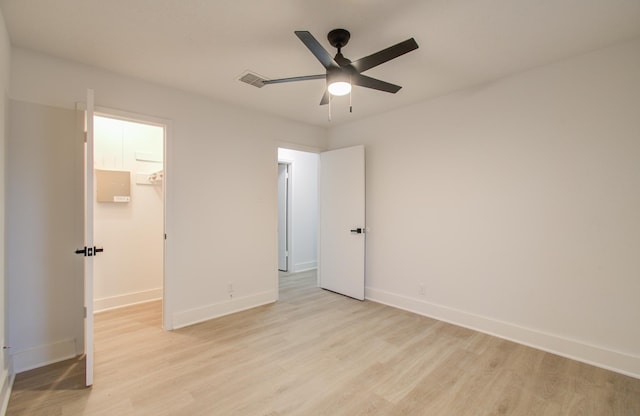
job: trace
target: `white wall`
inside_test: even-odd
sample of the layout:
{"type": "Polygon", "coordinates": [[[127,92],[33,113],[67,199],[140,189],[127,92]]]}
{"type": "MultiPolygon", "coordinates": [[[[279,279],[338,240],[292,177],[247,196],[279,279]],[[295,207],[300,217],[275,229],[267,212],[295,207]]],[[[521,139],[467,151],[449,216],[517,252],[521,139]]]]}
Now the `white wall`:
{"type": "Polygon", "coordinates": [[[640,278],[640,40],[631,42],[570,59],[362,121],[330,129],[330,148],[366,144],[367,237],[366,297],[495,334],[640,377],[640,278]],[[419,285],[425,285],[426,295],[420,296],[419,285]]]}
{"type": "MultiPolygon", "coordinates": [[[[166,210],[167,250],[166,257],[165,324],[173,328],[276,300],[277,252],[276,244],[277,208],[276,195],[277,143],[286,142],[321,148],[325,147],[326,133],[321,129],[271,117],[202,97],[21,49],[13,48],[11,93],[12,99],[60,110],[73,108],[76,101],[84,101],[87,87],[95,89],[96,105],[172,120],[166,159],[166,190],[168,198],[166,210]],[[228,283],[233,283],[235,292],[232,300],[228,293],[228,283]]],[[[20,337],[15,340],[22,348],[35,348],[48,340],[33,338],[38,329],[54,327],[64,320],[56,293],[48,297],[47,313],[43,315],[11,314],[11,320],[22,329],[20,337]]],[[[21,287],[10,295],[16,303],[29,304],[34,302],[34,284],[54,278],[41,274],[26,279],[18,270],[7,278],[21,287]]],[[[54,219],[38,221],[31,211],[25,211],[25,228],[34,235],[45,235],[54,219]]],[[[56,198],[56,187],[46,192],[32,184],[30,189],[21,184],[25,192],[38,194],[49,203],[67,204],[56,198]]],[[[38,166],[39,161],[23,155],[9,155],[27,169],[38,166]]],[[[69,336],[76,336],[75,329],[67,331],[69,336]]]]}
{"type": "Polygon", "coordinates": [[[279,148],[278,153],[278,159],[283,162],[290,163],[291,232],[290,257],[290,271],[297,272],[317,268],[317,250],[318,192],[318,154],[289,149],[279,148]]]}
{"type": "Polygon", "coordinates": [[[106,250],[94,258],[94,310],[97,311],[162,298],[164,236],[163,186],[161,181],[152,184],[148,181],[139,179],[140,174],[145,180],[152,173],[163,170],[164,127],[105,117],[95,117],[94,130],[94,165],[96,169],[128,171],[131,176],[131,201],[124,203],[94,202],[94,240],[97,246],[102,247],[106,250]],[[135,156],[141,153],[150,155],[154,161],[140,160],[135,156]]]}
{"type": "MultiPolygon", "coordinates": [[[[9,106],[8,102],[10,63],[10,43],[3,16],[0,9],[0,346],[7,346],[6,305],[5,251],[6,234],[5,229],[5,191],[6,157],[5,153],[6,145],[6,136],[8,128],[7,115],[9,106]]],[[[0,356],[0,414],[4,414],[8,402],[12,372],[10,361],[7,351],[3,349],[0,356]]]]}

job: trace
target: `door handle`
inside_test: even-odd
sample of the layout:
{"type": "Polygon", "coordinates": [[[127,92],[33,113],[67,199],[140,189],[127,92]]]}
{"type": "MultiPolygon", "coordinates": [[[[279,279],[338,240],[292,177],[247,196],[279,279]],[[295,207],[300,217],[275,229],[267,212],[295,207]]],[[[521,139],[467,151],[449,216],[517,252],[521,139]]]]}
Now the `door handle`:
{"type": "Polygon", "coordinates": [[[359,234],[363,233],[363,229],[361,228],[357,228],[355,229],[351,229],[350,232],[353,233],[359,234]]]}
{"type": "Polygon", "coordinates": [[[75,250],[75,254],[81,254],[86,257],[90,257],[95,255],[104,251],[104,248],[100,248],[93,246],[95,247],[84,247],[81,249],[77,249],[75,250]]]}

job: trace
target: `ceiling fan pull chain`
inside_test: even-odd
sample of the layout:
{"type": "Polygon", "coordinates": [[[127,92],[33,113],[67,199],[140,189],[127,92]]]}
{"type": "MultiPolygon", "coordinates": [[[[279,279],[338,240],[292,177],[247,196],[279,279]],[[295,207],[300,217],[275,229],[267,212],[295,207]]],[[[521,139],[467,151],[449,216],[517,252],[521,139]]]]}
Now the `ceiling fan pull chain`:
{"type": "Polygon", "coordinates": [[[328,121],[331,122],[331,108],[332,96],[330,93],[329,98],[328,108],[329,112],[328,117],[328,121]]]}
{"type": "MultiPolygon", "coordinates": [[[[350,113],[354,112],[353,111],[352,103],[353,87],[350,91],[349,95],[350,105],[350,113]]],[[[352,84],[351,75],[350,78],[349,83],[352,84]]]]}

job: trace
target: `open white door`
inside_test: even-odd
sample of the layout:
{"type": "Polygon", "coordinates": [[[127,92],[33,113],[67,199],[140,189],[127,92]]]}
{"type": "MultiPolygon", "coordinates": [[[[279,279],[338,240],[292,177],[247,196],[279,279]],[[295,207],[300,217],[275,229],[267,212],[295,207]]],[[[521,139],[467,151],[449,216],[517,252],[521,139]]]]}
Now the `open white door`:
{"type": "Polygon", "coordinates": [[[360,300],[364,300],[365,244],[365,169],[364,146],[357,146],[320,153],[319,198],[320,204],[319,227],[319,278],[321,287],[360,300]]]}
{"type": "Polygon", "coordinates": [[[85,192],[84,199],[85,203],[84,230],[85,234],[84,241],[84,291],[85,323],[84,342],[86,366],[86,386],[91,386],[93,383],[94,345],[93,335],[94,331],[93,308],[93,269],[94,265],[93,260],[96,250],[93,237],[94,189],[94,131],[93,127],[94,117],[94,94],[93,90],[87,90],[87,96],[85,116],[85,192]]]}

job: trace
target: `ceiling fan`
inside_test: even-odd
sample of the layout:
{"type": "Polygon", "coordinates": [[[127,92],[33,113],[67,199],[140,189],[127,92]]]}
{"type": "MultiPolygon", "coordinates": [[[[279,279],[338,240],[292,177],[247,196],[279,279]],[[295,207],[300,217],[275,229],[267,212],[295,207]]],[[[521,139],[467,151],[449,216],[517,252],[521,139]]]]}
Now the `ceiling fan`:
{"type": "Polygon", "coordinates": [[[400,56],[418,48],[416,41],[412,38],[355,61],[351,61],[343,56],[341,50],[348,42],[350,38],[350,32],[344,29],[334,29],[329,32],[327,37],[330,44],[337,49],[337,53],[333,59],[309,31],[294,31],[295,35],[301,40],[326,69],[325,74],[303,76],[266,80],[261,81],[265,85],[319,79],[326,79],[327,87],[319,105],[329,104],[330,95],[339,96],[348,94],[351,90],[351,86],[354,85],[391,93],[398,91],[403,87],[363,75],[363,72],[400,56]]]}

